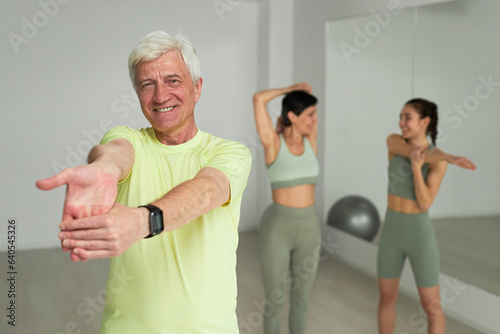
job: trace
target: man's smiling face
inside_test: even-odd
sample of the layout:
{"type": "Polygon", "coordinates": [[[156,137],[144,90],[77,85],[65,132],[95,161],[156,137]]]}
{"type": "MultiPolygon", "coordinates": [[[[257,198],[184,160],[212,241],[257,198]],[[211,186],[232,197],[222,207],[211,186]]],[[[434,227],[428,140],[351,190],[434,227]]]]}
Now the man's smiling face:
{"type": "Polygon", "coordinates": [[[137,92],[143,113],[146,118],[157,133],[181,133],[185,131],[190,131],[195,127],[194,116],[194,111],[195,105],[199,100],[201,92],[202,82],[201,77],[195,85],[181,55],[178,51],[168,51],[157,59],[141,62],[136,67],[136,76],[137,92]]]}

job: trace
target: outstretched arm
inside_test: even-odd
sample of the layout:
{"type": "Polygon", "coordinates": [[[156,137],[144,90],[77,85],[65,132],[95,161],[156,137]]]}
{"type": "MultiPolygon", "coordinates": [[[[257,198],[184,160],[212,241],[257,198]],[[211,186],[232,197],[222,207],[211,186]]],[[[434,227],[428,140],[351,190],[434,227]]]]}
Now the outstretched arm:
{"type": "MultiPolygon", "coordinates": [[[[125,178],[132,168],[134,161],[134,151],[133,147],[127,140],[121,139],[116,139],[105,145],[99,145],[93,148],[89,155],[89,164],[66,169],[55,175],[46,179],[37,181],[36,186],[42,190],[50,190],[59,187],[63,185],[67,185],[65,201],[63,209],[62,224],[75,219],[105,214],[109,212],[115,203],[117,192],[117,185],[120,180],[125,178]]],[[[76,261],[79,257],[72,253],[72,259],[76,261]]],[[[63,246],[63,250],[68,251],[69,249],[63,246]]]]}
{"type": "Polygon", "coordinates": [[[63,221],[73,219],[106,213],[110,210],[116,199],[117,183],[128,175],[134,163],[134,150],[132,145],[127,141],[123,139],[116,139],[105,145],[98,145],[91,150],[88,160],[89,164],[66,169],[51,177],[36,182],[36,186],[42,190],[50,190],[59,187],[63,185],[67,185],[67,189],[63,212],[63,221]]]}
{"type": "MultiPolygon", "coordinates": [[[[465,169],[475,170],[476,167],[471,161],[464,157],[456,156],[446,153],[436,148],[431,150],[430,151],[427,147],[424,151],[424,163],[435,163],[439,162],[444,161],[448,163],[453,164],[465,169]]],[[[409,144],[405,140],[401,135],[395,134],[391,134],[387,139],[387,144],[389,152],[389,155],[399,155],[407,158],[411,158],[410,157],[414,148],[409,144]]]]}
{"type": "MultiPolygon", "coordinates": [[[[64,247],[71,249],[81,259],[85,260],[94,258],[111,257],[119,255],[132,246],[132,244],[144,238],[150,233],[148,220],[149,212],[146,208],[132,208],[116,203],[108,214],[64,222],[60,226],[61,232],[59,236],[63,243],[64,247]]],[[[229,201],[231,195],[228,177],[216,168],[206,167],[199,171],[196,177],[177,186],[157,201],[151,203],[163,210],[164,224],[164,231],[171,231],[179,228],[229,201]]]]}
{"type": "Polygon", "coordinates": [[[160,199],[152,203],[160,208],[164,211],[165,231],[171,231],[179,228],[214,209],[219,207],[230,200],[230,190],[229,181],[226,175],[222,172],[215,168],[209,167],[205,167],[199,171],[194,179],[185,182],[174,188],[160,199]]]}

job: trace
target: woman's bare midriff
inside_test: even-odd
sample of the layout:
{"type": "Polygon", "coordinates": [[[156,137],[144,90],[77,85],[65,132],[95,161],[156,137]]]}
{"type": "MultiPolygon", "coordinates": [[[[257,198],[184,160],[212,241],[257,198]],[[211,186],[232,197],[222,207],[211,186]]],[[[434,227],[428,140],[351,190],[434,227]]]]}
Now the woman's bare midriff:
{"type": "Polygon", "coordinates": [[[419,207],[417,202],[413,200],[404,198],[390,194],[388,194],[388,208],[394,211],[402,213],[414,214],[415,213],[422,213],[421,209],[419,207]]]}
{"type": "Polygon", "coordinates": [[[272,195],[273,201],[281,205],[297,208],[303,208],[308,207],[314,205],[315,201],[315,184],[308,184],[288,188],[276,189],[272,191],[272,195]]]}

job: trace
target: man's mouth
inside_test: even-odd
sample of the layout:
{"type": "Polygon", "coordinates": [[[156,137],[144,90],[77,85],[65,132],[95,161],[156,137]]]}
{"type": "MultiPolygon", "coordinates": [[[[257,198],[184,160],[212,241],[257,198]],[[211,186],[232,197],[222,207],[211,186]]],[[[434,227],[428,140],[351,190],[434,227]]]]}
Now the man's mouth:
{"type": "Polygon", "coordinates": [[[175,107],[173,106],[171,107],[159,108],[155,109],[155,111],[160,112],[166,112],[170,111],[175,107]]]}

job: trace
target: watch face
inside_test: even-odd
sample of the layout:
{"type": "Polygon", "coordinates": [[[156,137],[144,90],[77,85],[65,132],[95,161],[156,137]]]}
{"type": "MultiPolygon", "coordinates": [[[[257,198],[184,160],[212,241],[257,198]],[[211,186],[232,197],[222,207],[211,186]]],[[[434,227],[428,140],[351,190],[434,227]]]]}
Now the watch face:
{"type": "Polygon", "coordinates": [[[150,233],[146,238],[149,238],[159,234],[163,231],[164,227],[163,222],[163,215],[162,210],[157,207],[153,205],[149,204],[144,206],[145,207],[150,211],[149,219],[150,233]]]}
{"type": "Polygon", "coordinates": [[[150,231],[152,236],[159,234],[163,231],[164,226],[163,225],[163,217],[161,209],[159,212],[152,212],[150,218],[150,231]]]}

